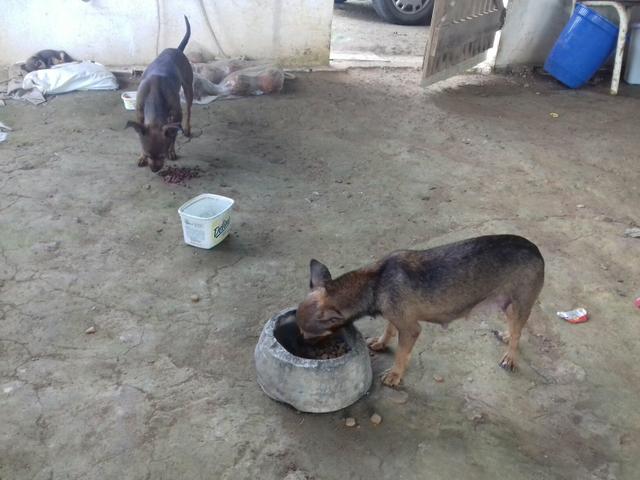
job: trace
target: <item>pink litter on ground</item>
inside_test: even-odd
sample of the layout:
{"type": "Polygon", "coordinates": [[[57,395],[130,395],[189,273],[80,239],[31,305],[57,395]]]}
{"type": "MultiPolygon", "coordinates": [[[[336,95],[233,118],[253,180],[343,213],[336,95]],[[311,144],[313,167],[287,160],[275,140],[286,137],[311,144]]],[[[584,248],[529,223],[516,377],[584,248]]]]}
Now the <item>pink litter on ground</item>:
{"type": "Polygon", "coordinates": [[[640,297],[639,297],[635,299],[634,303],[636,307],[640,309],[640,297]]]}
{"type": "Polygon", "coordinates": [[[582,308],[578,308],[570,311],[556,312],[558,317],[565,320],[570,323],[575,324],[583,323],[588,321],[589,317],[586,309],[582,308]]]}
{"type": "Polygon", "coordinates": [[[158,174],[163,177],[163,181],[168,184],[176,184],[186,186],[188,180],[199,177],[201,173],[201,169],[198,167],[169,167],[158,174]]]}

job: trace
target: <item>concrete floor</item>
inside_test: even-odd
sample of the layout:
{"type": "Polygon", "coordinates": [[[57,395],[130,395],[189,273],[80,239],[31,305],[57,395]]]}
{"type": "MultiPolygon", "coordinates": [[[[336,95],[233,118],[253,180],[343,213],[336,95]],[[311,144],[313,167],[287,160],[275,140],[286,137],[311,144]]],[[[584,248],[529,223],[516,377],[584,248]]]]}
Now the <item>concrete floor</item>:
{"type": "Polygon", "coordinates": [[[407,26],[397,25],[385,22],[378,16],[369,0],[349,0],[345,3],[335,5],[332,24],[331,57],[334,62],[358,62],[377,63],[381,65],[389,64],[395,66],[420,66],[424,55],[428,33],[428,26],[407,26]]]}
{"type": "MultiPolygon", "coordinates": [[[[0,119],[15,129],[0,149],[0,479],[378,479],[637,479],[640,466],[640,347],[640,311],[632,306],[640,291],[639,239],[624,238],[624,228],[639,224],[640,178],[638,167],[639,99],[607,96],[606,87],[570,92],[547,80],[494,77],[460,77],[438,88],[420,89],[418,72],[407,69],[301,74],[282,95],[221,102],[194,109],[194,133],[203,135],[181,144],[179,165],[203,167],[204,174],[186,187],[165,185],[160,177],[136,166],[137,137],[122,128],[132,113],[123,110],[118,92],[68,94],[39,107],[12,103],[0,110],[0,119]],[[505,232],[525,235],[539,245],[547,261],[547,282],[522,339],[520,371],[509,375],[496,365],[504,349],[489,332],[505,324],[494,311],[481,311],[447,329],[425,325],[400,393],[375,383],[369,395],[343,412],[309,416],[267,399],[255,382],[252,351],[264,322],[278,310],[295,304],[305,295],[310,257],[325,261],[337,275],[394,249],[428,247],[475,235],[505,232]],[[184,246],[176,208],[200,192],[220,193],[237,199],[231,237],[211,252],[184,246]],[[584,306],[592,313],[589,323],[574,326],[555,318],[556,310],[584,306]],[[376,428],[367,419],[376,411],[384,420],[376,428]],[[344,427],[346,416],[357,418],[358,428],[344,427]]],[[[362,320],[357,325],[368,336],[381,329],[382,319],[362,320]]],[[[376,375],[390,365],[392,354],[372,357],[376,375]]]]}

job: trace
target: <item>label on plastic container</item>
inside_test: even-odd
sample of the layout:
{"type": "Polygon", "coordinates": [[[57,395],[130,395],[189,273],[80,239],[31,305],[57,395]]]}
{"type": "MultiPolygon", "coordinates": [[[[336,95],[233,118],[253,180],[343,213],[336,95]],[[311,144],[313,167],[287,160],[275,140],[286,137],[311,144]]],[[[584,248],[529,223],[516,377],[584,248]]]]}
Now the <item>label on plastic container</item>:
{"type": "Polygon", "coordinates": [[[213,226],[213,236],[216,240],[218,238],[225,233],[228,229],[230,225],[230,217],[226,217],[222,222],[222,223],[216,226],[213,226]]]}
{"type": "Polygon", "coordinates": [[[204,242],[205,238],[205,233],[204,228],[202,224],[189,222],[188,220],[184,220],[184,229],[187,236],[190,242],[196,243],[200,244],[204,242]]]}

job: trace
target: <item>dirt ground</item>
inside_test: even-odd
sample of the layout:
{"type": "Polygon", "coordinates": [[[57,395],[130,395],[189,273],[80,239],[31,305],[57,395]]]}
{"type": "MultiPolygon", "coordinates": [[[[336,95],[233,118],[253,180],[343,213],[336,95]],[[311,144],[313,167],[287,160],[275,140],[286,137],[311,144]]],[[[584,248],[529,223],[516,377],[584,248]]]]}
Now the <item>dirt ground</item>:
{"type": "Polygon", "coordinates": [[[370,0],[349,0],[345,3],[335,5],[332,25],[331,56],[334,61],[358,60],[362,61],[367,60],[406,66],[420,65],[424,54],[428,33],[428,26],[407,26],[397,25],[385,22],[376,14],[370,0]]]}
{"type": "MultiPolygon", "coordinates": [[[[160,177],[136,166],[139,145],[134,132],[122,128],[132,114],[123,110],[119,92],[67,94],[39,107],[12,103],[0,109],[0,120],[15,129],[0,149],[0,479],[379,479],[637,479],[640,466],[640,347],[640,312],[632,303],[640,293],[640,240],[623,236],[626,228],[639,224],[640,176],[638,165],[640,106],[638,98],[607,96],[606,86],[569,92],[547,79],[467,76],[423,91],[417,70],[353,70],[298,75],[282,95],[220,102],[194,108],[194,139],[181,141],[179,165],[201,167],[204,173],[187,187],[166,185],[160,177]],[[522,339],[520,371],[509,375],[496,365],[504,350],[490,331],[505,326],[497,312],[482,310],[446,329],[425,324],[401,391],[382,388],[377,377],[368,396],[342,412],[320,415],[301,414],[264,396],[254,379],[253,350],[264,322],[279,310],[298,303],[307,290],[309,258],[319,258],[337,275],[397,248],[421,248],[488,233],[517,233],[537,242],[547,262],[546,284],[522,339]],[[176,208],[200,192],[220,193],[236,199],[231,236],[211,252],[184,246],[176,208]],[[574,326],[556,318],[555,311],[584,305],[592,315],[588,323],[574,326]],[[374,411],[383,417],[378,427],[368,421],[374,411]],[[346,428],[344,417],[355,417],[359,427],[346,428]]],[[[363,319],[357,325],[368,336],[382,329],[382,319],[363,319]]],[[[376,376],[391,364],[393,352],[372,357],[376,376]]]]}

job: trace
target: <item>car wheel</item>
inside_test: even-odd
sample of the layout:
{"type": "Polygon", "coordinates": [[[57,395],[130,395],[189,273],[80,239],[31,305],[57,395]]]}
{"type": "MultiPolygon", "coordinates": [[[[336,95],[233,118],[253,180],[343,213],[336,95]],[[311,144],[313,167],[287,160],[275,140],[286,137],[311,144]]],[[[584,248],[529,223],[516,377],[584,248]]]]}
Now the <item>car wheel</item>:
{"type": "Polygon", "coordinates": [[[334,3],[337,4],[342,4],[346,2],[346,0],[334,0],[334,3]]]}
{"type": "Polygon", "coordinates": [[[435,0],[372,0],[374,8],[379,16],[385,20],[392,23],[404,25],[420,25],[429,24],[433,10],[435,0]]]}

